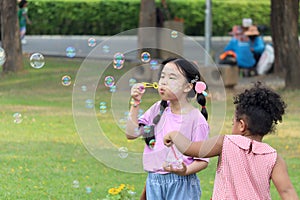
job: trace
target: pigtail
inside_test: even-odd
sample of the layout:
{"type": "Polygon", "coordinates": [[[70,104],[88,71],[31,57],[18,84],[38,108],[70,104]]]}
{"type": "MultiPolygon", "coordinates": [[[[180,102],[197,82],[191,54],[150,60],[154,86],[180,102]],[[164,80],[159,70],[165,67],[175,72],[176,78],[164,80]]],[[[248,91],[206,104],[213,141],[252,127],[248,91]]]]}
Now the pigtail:
{"type": "Polygon", "coordinates": [[[205,96],[201,93],[198,93],[197,96],[197,102],[202,106],[201,111],[202,115],[204,116],[207,121],[208,118],[208,113],[206,107],[206,100],[205,96]]]}
{"type": "Polygon", "coordinates": [[[141,128],[143,128],[142,133],[144,140],[148,147],[152,149],[153,147],[154,149],[155,141],[156,143],[154,128],[155,128],[155,124],[156,126],[160,120],[163,113],[166,107],[168,106],[167,101],[162,100],[160,104],[160,109],[159,113],[155,116],[152,123],[154,124],[152,125],[151,125],[148,131],[144,131],[144,127],[145,125],[141,128]]]}
{"type": "Polygon", "coordinates": [[[144,128],[143,131],[143,136],[144,140],[148,147],[152,149],[154,146],[156,141],[154,131],[154,126],[152,125],[149,127],[149,131],[144,131],[144,128]]]}

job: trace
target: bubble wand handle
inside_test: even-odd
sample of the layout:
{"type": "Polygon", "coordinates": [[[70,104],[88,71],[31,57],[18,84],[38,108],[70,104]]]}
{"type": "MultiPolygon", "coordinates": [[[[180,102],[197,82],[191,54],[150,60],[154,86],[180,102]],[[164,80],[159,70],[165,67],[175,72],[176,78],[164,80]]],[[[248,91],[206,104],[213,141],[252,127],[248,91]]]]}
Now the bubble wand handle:
{"type": "Polygon", "coordinates": [[[172,153],[173,151],[174,157],[177,159],[175,160],[179,160],[179,159],[176,153],[173,145],[171,147],[172,153]]]}

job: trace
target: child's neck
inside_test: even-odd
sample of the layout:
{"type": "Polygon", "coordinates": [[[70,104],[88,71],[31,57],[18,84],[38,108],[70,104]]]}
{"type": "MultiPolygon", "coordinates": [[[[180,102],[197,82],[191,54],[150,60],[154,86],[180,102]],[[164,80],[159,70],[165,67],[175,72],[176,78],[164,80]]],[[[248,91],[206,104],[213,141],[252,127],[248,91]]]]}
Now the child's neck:
{"type": "Polygon", "coordinates": [[[174,101],[170,101],[170,108],[172,113],[175,114],[187,114],[191,109],[191,105],[190,103],[186,101],[184,102],[174,101]]]}
{"type": "Polygon", "coordinates": [[[256,141],[261,142],[262,142],[262,139],[263,137],[259,135],[253,135],[249,133],[244,133],[246,134],[242,134],[243,136],[256,141]]]}

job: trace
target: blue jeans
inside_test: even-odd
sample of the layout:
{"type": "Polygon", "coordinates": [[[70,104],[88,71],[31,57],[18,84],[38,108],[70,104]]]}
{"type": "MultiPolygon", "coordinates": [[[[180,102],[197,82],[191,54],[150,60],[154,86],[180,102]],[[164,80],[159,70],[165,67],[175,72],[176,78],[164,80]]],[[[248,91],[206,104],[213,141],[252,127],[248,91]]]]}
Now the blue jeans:
{"type": "Polygon", "coordinates": [[[146,182],[146,192],[147,200],[199,200],[201,196],[200,182],[196,174],[192,174],[187,176],[180,176],[172,173],[166,174],[161,174],[153,173],[149,172],[146,182]]]}

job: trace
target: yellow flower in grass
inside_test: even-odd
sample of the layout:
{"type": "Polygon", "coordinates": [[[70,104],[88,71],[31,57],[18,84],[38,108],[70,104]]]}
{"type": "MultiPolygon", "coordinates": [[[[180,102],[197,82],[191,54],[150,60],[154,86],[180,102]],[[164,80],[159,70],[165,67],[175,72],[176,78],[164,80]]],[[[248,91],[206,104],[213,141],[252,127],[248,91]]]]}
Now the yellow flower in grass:
{"type": "Polygon", "coordinates": [[[109,194],[116,195],[120,192],[120,190],[116,188],[110,188],[108,191],[109,194]]]}
{"type": "Polygon", "coordinates": [[[125,188],[125,184],[120,184],[119,189],[122,190],[125,188]]]}
{"type": "Polygon", "coordinates": [[[128,185],[125,187],[129,190],[134,191],[135,190],[134,186],[128,185]]]}
{"type": "Polygon", "coordinates": [[[117,187],[114,187],[109,189],[105,200],[134,200],[135,198],[134,186],[131,186],[127,184],[121,184],[117,187]]]}

